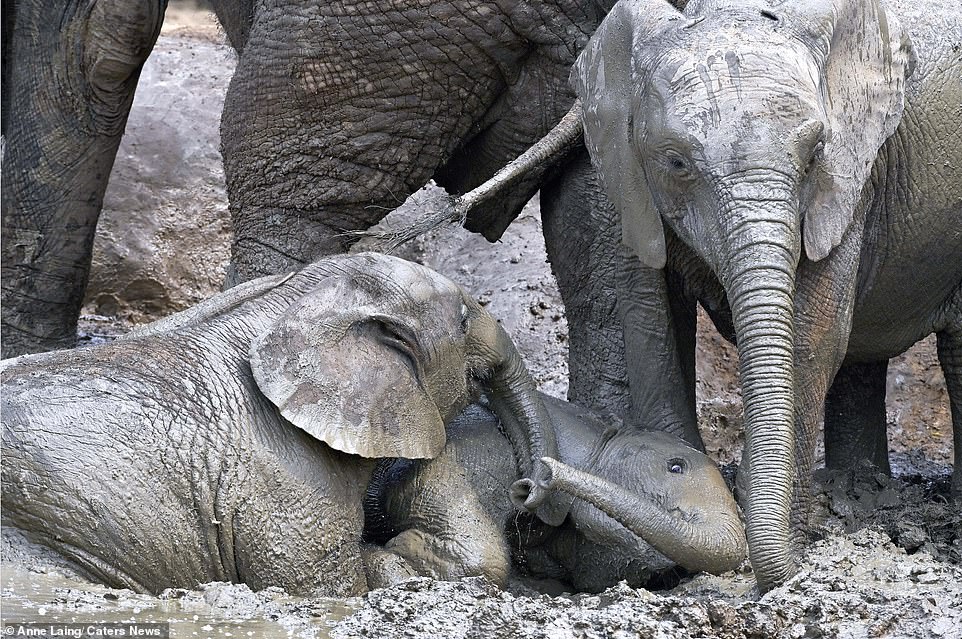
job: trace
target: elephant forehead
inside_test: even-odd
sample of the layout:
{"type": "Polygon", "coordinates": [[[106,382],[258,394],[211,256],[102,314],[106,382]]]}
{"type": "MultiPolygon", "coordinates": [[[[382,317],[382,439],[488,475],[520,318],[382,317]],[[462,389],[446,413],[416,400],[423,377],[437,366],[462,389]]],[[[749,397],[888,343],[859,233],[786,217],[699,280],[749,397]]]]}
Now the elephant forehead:
{"type": "Polygon", "coordinates": [[[750,47],[743,46],[733,47],[717,46],[694,52],[676,49],[665,56],[651,83],[651,95],[661,106],[655,113],[663,113],[665,126],[702,139],[722,131],[735,135],[742,134],[747,127],[756,128],[784,120],[789,123],[797,122],[800,113],[815,116],[819,111],[819,71],[813,57],[802,47],[781,41],[750,47]],[[761,112],[766,118],[757,118],[761,112]]]}
{"type": "MultiPolygon", "coordinates": [[[[368,273],[378,282],[383,284],[385,292],[396,291],[401,294],[397,296],[416,302],[437,301],[441,299],[461,299],[461,289],[448,278],[429,268],[397,257],[373,253],[362,253],[357,255],[357,259],[366,261],[370,268],[361,271],[361,273],[368,273]]],[[[376,285],[364,287],[373,292],[379,292],[376,285]]]]}

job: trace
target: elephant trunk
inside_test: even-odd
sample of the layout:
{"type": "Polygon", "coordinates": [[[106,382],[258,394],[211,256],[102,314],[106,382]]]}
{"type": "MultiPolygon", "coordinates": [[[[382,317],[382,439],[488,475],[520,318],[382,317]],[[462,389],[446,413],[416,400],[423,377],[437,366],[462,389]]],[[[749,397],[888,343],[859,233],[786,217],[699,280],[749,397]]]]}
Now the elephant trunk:
{"type": "Polygon", "coordinates": [[[696,513],[689,517],[681,517],[672,514],[661,505],[634,492],[592,474],[584,472],[550,458],[541,460],[549,470],[544,487],[561,490],[592,504],[624,526],[665,556],[688,570],[720,573],[736,568],[745,557],[746,543],[741,523],[733,510],[708,513],[696,513]]]}
{"type": "Polygon", "coordinates": [[[721,273],[731,306],[740,364],[739,373],[743,399],[746,440],[742,469],[749,481],[746,512],[749,552],[759,587],[764,591],[782,582],[793,573],[790,521],[795,479],[794,328],[794,287],[800,244],[797,228],[797,208],[787,199],[761,207],[746,206],[750,211],[733,219],[740,222],[743,231],[727,235],[736,243],[721,273]]]}
{"type": "MultiPolygon", "coordinates": [[[[544,467],[537,463],[543,456],[557,457],[558,451],[554,429],[546,407],[536,388],[536,384],[525,366],[520,354],[501,325],[486,313],[483,321],[490,322],[487,328],[491,333],[495,363],[491,368],[488,383],[490,407],[499,418],[504,432],[515,452],[522,477],[532,478],[532,473],[544,467]]],[[[525,496],[519,501],[529,510],[537,509],[538,516],[544,521],[552,525],[560,525],[567,513],[567,505],[556,499],[546,500],[547,495],[540,487],[539,482],[524,482],[525,496]]]]}

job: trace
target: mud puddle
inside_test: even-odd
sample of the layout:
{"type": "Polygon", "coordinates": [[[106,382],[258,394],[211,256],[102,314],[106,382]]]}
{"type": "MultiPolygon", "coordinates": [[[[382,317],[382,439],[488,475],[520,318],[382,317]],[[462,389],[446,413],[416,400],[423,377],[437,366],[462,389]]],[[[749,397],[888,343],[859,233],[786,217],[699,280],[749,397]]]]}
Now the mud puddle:
{"type": "Polygon", "coordinates": [[[55,572],[36,572],[5,560],[0,566],[0,618],[8,636],[18,623],[40,623],[45,625],[122,623],[127,624],[168,624],[169,637],[242,637],[326,639],[336,622],[355,611],[347,602],[323,599],[306,600],[290,596],[279,589],[269,589],[255,593],[244,585],[217,583],[207,584],[195,590],[170,589],[157,597],[108,588],[55,572]]]}

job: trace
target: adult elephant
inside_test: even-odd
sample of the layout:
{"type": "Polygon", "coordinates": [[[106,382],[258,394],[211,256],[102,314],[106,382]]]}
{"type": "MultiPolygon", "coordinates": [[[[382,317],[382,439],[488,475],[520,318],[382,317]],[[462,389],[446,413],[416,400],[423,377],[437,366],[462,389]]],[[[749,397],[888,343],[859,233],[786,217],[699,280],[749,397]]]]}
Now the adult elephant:
{"type": "Polygon", "coordinates": [[[564,521],[567,499],[546,498],[541,456],[558,457],[549,415],[517,351],[497,321],[459,287],[425,267],[381,254],[361,254],[326,258],[293,274],[256,279],[108,345],[22,356],[2,363],[2,524],[19,528],[30,540],[58,551],[93,579],[112,586],[151,592],[219,580],[248,583],[253,588],[280,586],[291,592],[333,596],[355,595],[368,589],[362,540],[364,494],[379,457],[431,458],[445,447],[445,425],[484,390],[514,448],[507,451],[522,473],[542,482],[520,484],[521,500],[555,526],[564,521]]]}
{"type": "MultiPolygon", "coordinates": [[[[577,61],[571,77],[584,104],[584,136],[608,198],[620,215],[625,243],[648,269],[634,269],[629,259],[624,305],[630,309],[626,348],[654,354],[632,372],[657,392],[672,375],[691,378],[694,304],[699,299],[722,330],[737,342],[747,432],[742,478],[747,483],[747,528],[752,564],[763,589],[783,581],[793,570],[792,539],[807,514],[817,437],[827,394],[826,459],[835,466],[862,454],[884,459],[884,372],[887,360],[934,331],[951,401],[956,457],[962,449],[962,164],[962,57],[962,16],[954,2],[928,2],[924,8],[897,0],[693,1],[681,12],[663,0],[624,0],[612,10],[577,61]],[[854,387],[872,391],[848,409],[842,400],[854,387]],[[870,408],[874,416],[845,420],[860,407],[870,408]],[[647,303],[632,303],[629,296],[639,289],[647,303]]],[[[954,464],[953,492],[962,494],[962,465],[954,464]]]]}
{"type": "MultiPolygon", "coordinates": [[[[352,239],[348,232],[368,228],[432,178],[453,191],[469,190],[537,140],[568,110],[574,98],[566,80],[571,64],[608,8],[587,0],[521,1],[446,0],[442,2],[268,2],[214,0],[212,4],[239,58],[222,117],[222,145],[234,233],[228,284],[295,269],[324,255],[345,251],[352,239]]],[[[4,356],[72,346],[87,275],[93,235],[106,183],[141,68],[159,31],[166,2],[72,0],[57,4],[31,0],[4,4],[4,104],[2,337],[4,356]]],[[[473,212],[468,226],[495,240],[538,187],[542,176],[534,174],[505,197],[473,212]]]]}

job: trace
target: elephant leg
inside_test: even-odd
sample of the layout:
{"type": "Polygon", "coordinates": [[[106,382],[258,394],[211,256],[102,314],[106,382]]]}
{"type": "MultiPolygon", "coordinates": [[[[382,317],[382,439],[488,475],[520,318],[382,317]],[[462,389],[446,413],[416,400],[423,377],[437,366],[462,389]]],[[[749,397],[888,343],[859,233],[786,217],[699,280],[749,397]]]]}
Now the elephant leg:
{"type": "Polygon", "coordinates": [[[602,196],[596,175],[586,151],[576,154],[560,175],[542,188],[541,205],[547,254],[563,300],[568,323],[569,400],[600,413],[621,417],[629,414],[631,400],[625,360],[624,333],[618,308],[619,286],[618,281],[625,256],[620,250],[620,228],[618,215],[602,196]]]}
{"type": "Polygon", "coordinates": [[[856,285],[856,277],[861,246],[862,226],[856,222],[848,230],[842,241],[829,258],[816,262],[803,259],[798,268],[795,303],[794,393],[795,397],[795,501],[792,513],[796,530],[807,531],[815,529],[810,520],[814,493],[813,474],[817,441],[823,422],[828,391],[844,360],[851,331],[856,285]]]}
{"type": "Polygon", "coordinates": [[[603,194],[595,171],[586,152],[576,153],[562,174],[542,189],[542,211],[547,252],[564,302],[569,326],[569,400],[599,412],[617,415],[634,427],[672,432],[697,447],[703,447],[697,428],[694,386],[695,300],[685,296],[673,282],[669,271],[646,268],[621,243],[620,219],[603,194]]]}
{"type": "Polygon", "coordinates": [[[626,423],[640,429],[668,431],[703,451],[704,447],[698,428],[695,395],[695,353],[697,320],[695,299],[685,294],[682,286],[676,285],[677,276],[669,271],[648,268],[628,254],[625,247],[620,248],[624,254],[619,301],[620,317],[623,327],[631,403],[631,409],[626,423]]]}
{"type": "Polygon", "coordinates": [[[937,350],[940,363],[945,379],[950,401],[950,407],[953,430],[953,446],[954,460],[951,492],[954,498],[962,501],[962,320],[947,329],[937,333],[937,350]]]}
{"type": "MultiPolygon", "coordinates": [[[[402,531],[386,542],[382,552],[368,552],[366,566],[372,587],[388,585],[413,574],[446,580],[482,575],[503,586],[507,578],[510,565],[510,556],[503,529],[482,505],[481,497],[448,450],[439,457],[420,465],[414,477],[400,485],[391,486],[385,504],[395,529],[402,531]]],[[[505,517],[511,510],[505,487],[503,492],[486,496],[504,503],[505,517]]]]}
{"type": "Polygon", "coordinates": [[[160,31],[166,0],[97,2],[87,0],[53,4],[36,0],[16,3],[12,32],[4,41],[4,127],[5,145],[2,169],[2,297],[3,357],[73,346],[76,341],[76,325],[87,282],[94,234],[109,176],[128,115],[140,71],[160,31]]]}
{"type": "Polygon", "coordinates": [[[826,397],[824,433],[826,467],[830,469],[843,469],[851,467],[860,460],[867,459],[886,474],[890,473],[886,424],[885,397],[888,360],[880,362],[845,364],[839,370],[826,397]]]}
{"type": "Polygon", "coordinates": [[[522,27],[532,19],[500,14],[495,5],[476,7],[469,3],[416,3],[399,10],[388,3],[271,2],[254,4],[253,15],[240,13],[218,0],[216,4],[234,44],[244,44],[225,100],[221,131],[225,171],[234,235],[227,286],[262,275],[290,271],[328,254],[343,252],[366,230],[435,176],[452,188],[471,187],[490,175],[460,176],[465,156],[488,167],[501,166],[544,134],[564,112],[563,107],[545,118],[542,107],[530,108],[541,95],[557,95],[563,88],[571,60],[549,73],[554,81],[535,82],[546,90],[523,100],[516,110],[536,121],[517,130],[504,124],[515,117],[513,110],[501,111],[512,98],[505,84],[523,83],[533,75],[519,72],[529,63],[533,48],[522,27]],[[472,151],[478,146],[497,150],[479,154],[472,151]]]}

